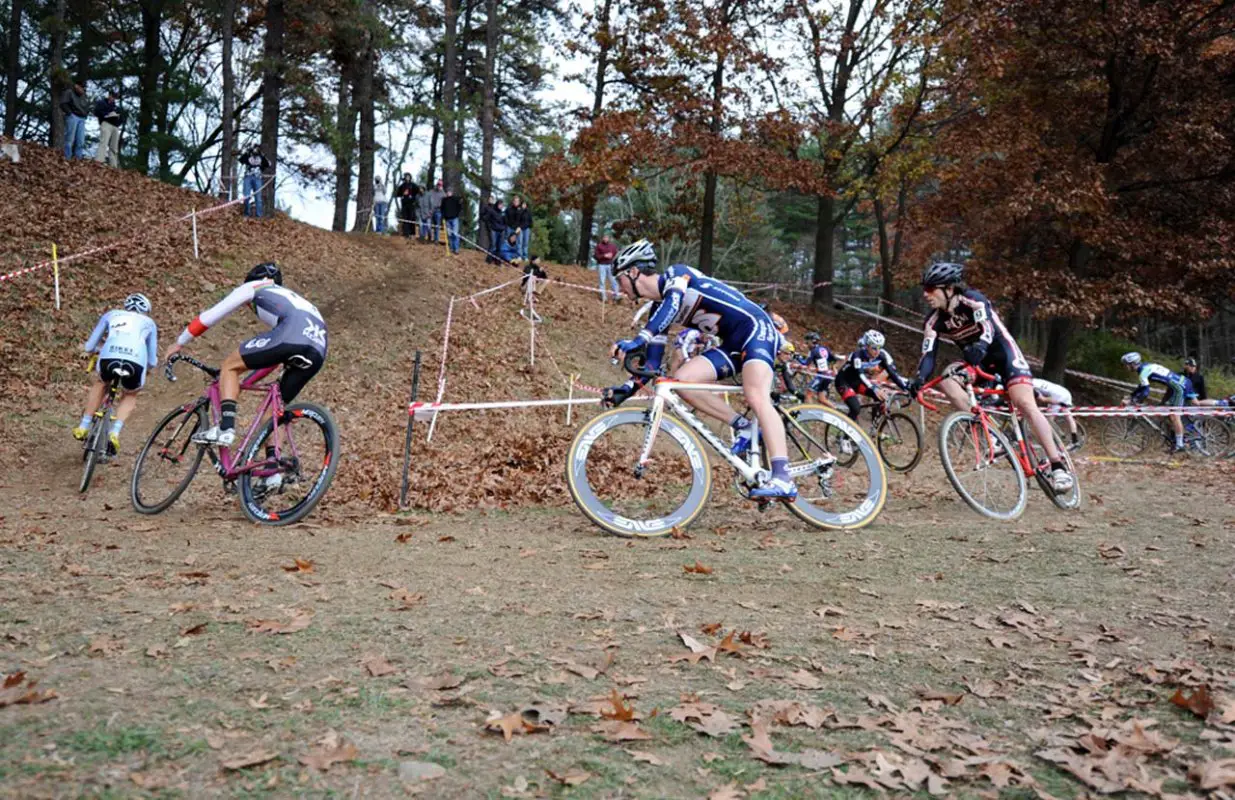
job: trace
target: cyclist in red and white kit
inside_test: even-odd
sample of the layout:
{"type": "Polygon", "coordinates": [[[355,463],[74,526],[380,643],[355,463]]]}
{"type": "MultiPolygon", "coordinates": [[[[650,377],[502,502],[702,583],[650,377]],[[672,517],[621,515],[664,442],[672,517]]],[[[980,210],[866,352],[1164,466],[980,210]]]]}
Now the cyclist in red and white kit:
{"type": "Polygon", "coordinates": [[[219,378],[221,420],[218,426],[194,435],[194,442],[231,446],[235,439],[236,404],[243,372],[281,365],[285,368],[280,379],[280,392],[284,403],[290,403],[324,364],[327,352],[327,330],[321,314],[313,304],[297,293],[282,286],[282,273],[274,261],[256,265],[247,275],[245,282],[217,304],[202,312],[189,324],[166,354],[168,360],[195,338],[242,306],[251,304],[259,320],[269,326],[270,330],[246,340],[223,361],[219,378]]]}

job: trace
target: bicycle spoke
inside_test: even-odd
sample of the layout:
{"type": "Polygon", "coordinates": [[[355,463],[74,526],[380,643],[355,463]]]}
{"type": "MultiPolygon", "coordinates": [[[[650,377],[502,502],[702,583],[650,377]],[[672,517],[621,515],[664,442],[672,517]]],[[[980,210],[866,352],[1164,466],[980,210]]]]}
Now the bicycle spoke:
{"type": "Polygon", "coordinates": [[[1024,480],[1019,467],[1008,450],[1006,440],[993,429],[988,431],[978,420],[959,413],[947,419],[941,429],[941,454],[947,474],[960,495],[976,510],[994,518],[1009,519],[1019,516],[1024,504],[1024,480]]]}
{"type": "Polygon", "coordinates": [[[203,449],[191,442],[191,436],[204,426],[204,414],[199,406],[188,410],[181,408],[170,413],[150,436],[135,463],[130,488],[130,496],[136,510],[143,513],[157,513],[168,507],[180,496],[194,476],[203,456],[203,449]]]}
{"type": "Polygon", "coordinates": [[[321,498],[333,475],[335,464],[335,444],[333,421],[326,410],[308,403],[295,406],[286,423],[275,428],[269,421],[258,438],[249,446],[244,456],[244,462],[249,468],[240,480],[243,507],[247,514],[256,521],[269,524],[286,524],[303,518],[321,498]]]}

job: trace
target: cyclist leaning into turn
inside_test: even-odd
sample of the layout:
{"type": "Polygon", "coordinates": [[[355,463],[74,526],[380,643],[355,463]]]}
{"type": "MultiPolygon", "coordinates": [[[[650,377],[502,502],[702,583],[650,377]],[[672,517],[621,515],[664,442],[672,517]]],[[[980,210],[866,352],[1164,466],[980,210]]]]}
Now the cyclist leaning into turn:
{"type": "MultiPolygon", "coordinates": [[[[1184,406],[1192,393],[1186,378],[1161,365],[1150,362],[1143,362],[1139,352],[1130,352],[1123,355],[1121,360],[1129,370],[1137,373],[1138,379],[1137,385],[1126,402],[1136,404],[1141,403],[1149,396],[1152,384],[1157,383],[1164,386],[1163,406],[1184,406]]],[[[1172,452],[1185,451],[1183,422],[1180,415],[1172,413],[1169,418],[1175,435],[1175,443],[1172,452]]]]}
{"type": "Polygon", "coordinates": [[[842,399],[847,405],[850,418],[857,421],[862,404],[857,395],[872,396],[881,401],[885,399],[884,394],[871,379],[871,374],[879,370],[885,371],[890,379],[903,391],[909,391],[909,385],[896,370],[892,356],[884,347],[886,340],[881,331],[869,330],[858,339],[858,348],[846,358],[835,379],[835,385],[842,399]]]}
{"type": "Polygon", "coordinates": [[[244,342],[222,362],[219,380],[221,420],[219,425],[192,436],[194,442],[227,446],[234,444],[236,411],[242,372],[280,365],[285,366],[280,381],[280,392],[284,403],[290,403],[325,363],[327,351],[327,333],[325,324],[316,306],[295,292],[282,286],[283,279],[280,268],[272,261],[251,268],[244,282],[222,300],[193,319],[165,355],[169,359],[195,338],[243,305],[251,304],[259,320],[272,328],[244,342]]]}
{"type": "MultiPolygon", "coordinates": [[[[964,284],[962,264],[936,263],[925,268],[921,282],[924,298],[933,311],[926,318],[921,360],[916,379],[909,390],[916,398],[923,384],[933,375],[940,336],[962,348],[964,362],[1003,377],[1009,400],[1029,422],[1038,440],[1044,448],[1052,469],[1050,480],[1052,489],[1061,494],[1073,489],[1075,479],[1067,470],[1054,442],[1049,423],[1036,404],[1031,383],[1033,375],[1020,349],[985,296],[964,284]]],[[[956,378],[950,376],[937,385],[955,407],[963,411],[969,411],[968,396],[956,378]]]]}
{"type": "Polygon", "coordinates": [[[78,426],[72,432],[75,439],[84,442],[89,432],[91,419],[103,402],[108,383],[115,375],[129,374],[120,378],[123,394],[115,408],[111,430],[108,435],[108,452],[113,454],[119,451],[119,436],[126,420],[135,408],[138,393],[144,385],[146,369],[157,366],[157,326],[149,316],[151,305],[147,297],[139,292],[126,297],[122,309],[109,310],[101,316],[83,348],[88,353],[98,352],[97,370],[93,375],[84,412],[78,426]]]}
{"type": "MultiPolygon", "coordinates": [[[[735,289],[688,266],[679,264],[659,270],[653,244],[642,239],[620,250],[612,270],[623,293],[635,299],[644,298],[655,302],[646,326],[634,337],[616,342],[614,353],[625,353],[647,346],[648,369],[658,370],[666,345],[665,331],[675,322],[719,337],[721,345],[710,348],[681,365],[673,377],[684,382],[713,382],[740,375],[746,402],[756,416],[770,458],[771,480],[751,491],[752,498],[791,500],[797,498],[797,488],[789,474],[785,430],[771,399],[774,367],[780,336],[768,314],[735,289]]],[[[730,424],[736,432],[734,451],[740,454],[750,447],[749,421],[735,412],[720,398],[710,394],[682,392],[681,397],[698,411],[730,424]]],[[[606,391],[605,401],[616,406],[630,397],[643,382],[636,378],[606,391]]]]}

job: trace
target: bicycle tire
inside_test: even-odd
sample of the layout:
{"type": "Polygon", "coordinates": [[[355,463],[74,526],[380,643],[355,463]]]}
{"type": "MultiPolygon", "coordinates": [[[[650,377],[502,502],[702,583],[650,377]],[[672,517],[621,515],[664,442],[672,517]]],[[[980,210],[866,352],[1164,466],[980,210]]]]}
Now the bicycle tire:
{"type": "Polygon", "coordinates": [[[880,454],[888,468],[896,472],[907,473],[913,470],[919,463],[923,454],[922,441],[922,432],[916,421],[908,415],[900,412],[894,412],[883,416],[876,429],[876,442],[880,454]],[[905,440],[904,437],[909,437],[914,448],[912,458],[905,463],[893,463],[885,449],[885,442],[896,440],[905,440]]]}
{"type": "MultiPolygon", "coordinates": [[[[1130,459],[1142,454],[1149,445],[1148,436],[1151,432],[1139,418],[1130,416],[1114,416],[1107,419],[1100,429],[1100,439],[1103,447],[1112,457],[1130,459]]],[[[1158,432],[1152,432],[1156,437],[1158,432]]]]}
{"type": "Polygon", "coordinates": [[[806,435],[801,427],[803,422],[818,422],[824,424],[823,448],[831,452],[827,441],[828,435],[847,435],[857,446],[849,466],[834,463],[842,469],[839,477],[831,467],[818,467],[794,478],[800,486],[798,500],[786,504],[790,512],[813,527],[829,530],[858,530],[870,524],[881,514],[888,495],[888,481],[883,459],[867,434],[845,414],[817,404],[801,404],[783,410],[789,419],[786,430],[790,461],[788,468],[791,475],[814,461],[807,452],[797,453],[810,461],[795,459],[794,448],[802,449],[797,435],[806,435]],[[856,464],[859,456],[869,476],[869,485],[862,493],[861,501],[852,509],[836,511],[827,509],[807,498],[803,487],[808,475],[818,481],[821,493],[835,497],[847,477],[846,472],[856,464]]]}
{"type": "MultiPolygon", "coordinates": [[[[1062,510],[1080,510],[1083,505],[1083,495],[1080,478],[1070,454],[1067,450],[1058,431],[1051,429],[1052,438],[1056,449],[1066,468],[1073,478],[1073,487],[1068,493],[1060,494],[1055,492],[1050,482],[1049,473],[1044,474],[1040,466],[1041,460],[1047,458],[1044,448],[1039,445],[1027,420],[1020,420],[1022,436],[1028,445],[1031,456],[1034,460],[1034,476],[1040,488],[1055,505],[1062,510]]],[[[1049,460],[1046,467],[1049,470],[1049,460]]]]}
{"type": "Polygon", "coordinates": [[[178,407],[165,416],[147,439],[135,462],[130,483],[130,501],[137,513],[150,515],[160,513],[172,505],[183,493],[196,475],[206,448],[191,442],[192,434],[209,426],[204,400],[195,405],[178,407]],[[182,416],[185,420],[173,430],[170,437],[157,455],[161,458],[170,450],[179,449],[178,457],[183,457],[191,449],[196,450],[188,459],[189,469],[166,497],[157,502],[148,502],[149,498],[144,497],[141,485],[141,477],[161,433],[182,416]],[[177,438],[184,433],[183,444],[177,438]],[[184,423],[191,422],[195,423],[187,427],[184,423]]]}
{"type": "MultiPolygon", "coordinates": [[[[977,499],[964,485],[959,476],[957,465],[953,463],[948,444],[952,431],[960,425],[971,426],[980,423],[971,412],[957,411],[946,417],[939,427],[938,440],[941,461],[946,475],[959,495],[971,508],[984,516],[1001,521],[1011,521],[1021,517],[1027,504],[1027,487],[1025,477],[1017,460],[1013,454],[1012,445],[999,429],[993,425],[988,430],[1001,452],[989,454],[992,468],[1005,461],[1015,477],[1017,500],[1007,512],[993,510],[977,499]]],[[[977,443],[981,453],[988,446],[983,443],[977,443]]],[[[963,435],[967,438],[971,435],[967,429],[963,435]]],[[[975,460],[974,471],[978,471],[979,466],[975,460]]]]}
{"type": "MultiPolygon", "coordinates": [[[[260,503],[258,495],[254,490],[252,473],[247,472],[242,474],[237,481],[240,493],[242,510],[251,521],[268,526],[281,526],[293,524],[300,521],[312,511],[325,494],[333,480],[338,465],[338,428],[330,412],[324,407],[310,403],[297,403],[286,407],[285,412],[298,419],[306,419],[314,423],[323,434],[324,450],[324,465],[305,497],[289,509],[278,512],[267,511],[260,503]]],[[[257,460],[257,455],[273,431],[273,419],[269,419],[242,456],[242,463],[249,463],[257,460]]]]}
{"type": "Polygon", "coordinates": [[[649,411],[643,408],[615,408],[600,413],[579,428],[567,452],[566,473],[568,489],[573,500],[584,516],[607,533],[624,538],[656,538],[670,535],[675,528],[683,529],[693,522],[703,510],[711,493],[712,479],[710,463],[702,442],[694,432],[668,414],[663,415],[657,435],[659,441],[676,444],[690,469],[691,483],[686,497],[677,508],[649,519],[636,519],[609,508],[593,488],[587,474],[588,459],[598,441],[610,431],[629,425],[647,428],[649,411]]]}
{"type": "Polygon", "coordinates": [[[1194,418],[1197,429],[1203,439],[1204,455],[1211,457],[1222,457],[1230,452],[1233,444],[1232,432],[1228,424],[1222,418],[1205,416],[1194,418]]]}
{"type": "MultiPolygon", "coordinates": [[[[836,463],[840,466],[846,468],[853,466],[859,455],[856,450],[848,453],[844,452],[842,442],[850,439],[842,429],[829,426],[825,431],[825,439],[824,443],[827,449],[836,459],[836,463]]],[[[818,404],[822,408],[833,410],[837,413],[842,414],[848,419],[847,410],[835,409],[823,404],[818,404]]],[[[799,404],[788,410],[799,408],[803,404],[799,404]]],[[[853,423],[860,426],[860,421],[853,423]]],[[[861,412],[859,412],[859,421],[861,418],[861,412]]],[[[864,412],[868,407],[863,407],[864,412]]]]}
{"type": "MultiPolygon", "coordinates": [[[[83,453],[83,466],[82,475],[79,485],[79,493],[84,493],[88,491],[93,474],[100,457],[99,445],[103,431],[106,427],[106,413],[101,417],[96,414],[91,423],[83,453]]],[[[104,412],[108,406],[104,405],[104,412]]]]}

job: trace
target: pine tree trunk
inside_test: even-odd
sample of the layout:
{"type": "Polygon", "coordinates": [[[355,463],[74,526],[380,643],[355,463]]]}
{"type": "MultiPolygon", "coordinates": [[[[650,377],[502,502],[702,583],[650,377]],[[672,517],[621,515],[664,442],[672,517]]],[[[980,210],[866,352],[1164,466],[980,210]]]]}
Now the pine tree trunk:
{"type": "MultiPolygon", "coordinates": [[[[1062,383],[1067,363],[1067,355],[1071,336],[1074,329],[1074,321],[1068,317],[1051,317],[1049,324],[1043,370],[1046,380],[1062,383]]],[[[1069,249],[1069,269],[1071,273],[1082,277],[1086,274],[1092,251],[1082,240],[1076,238],[1069,249]]]]}
{"type": "Polygon", "coordinates": [[[92,3],[77,1],[69,9],[71,27],[79,33],[74,48],[74,77],[85,86],[92,78],[92,68],[94,61],[94,51],[98,44],[98,35],[91,15],[98,12],[92,3]]]}
{"type": "Polygon", "coordinates": [[[437,110],[432,116],[432,123],[429,158],[427,168],[425,182],[425,191],[430,190],[434,184],[437,166],[438,145],[441,134],[441,119],[440,110],[442,94],[441,90],[442,65],[439,59],[435,73],[433,89],[433,107],[437,110]]]}
{"type": "Polygon", "coordinates": [[[881,280],[882,287],[881,296],[885,301],[893,301],[894,286],[892,271],[892,257],[887,228],[887,219],[882,201],[876,191],[873,201],[873,208],[875,216],[878,236],[881,280]]]}
{"type": "Polygon", "coordinates": [[[358,68],[359,72],[355,97],[359,118],[358,174],[356,195],[357,213],[353,231],[363,231],[371,228],[374,212],[375,140],[375,108],[374,85],[376,61],[371,34],[366,34],[366,43],[358,68]]]}
{"type": "Polygon", "coordinates": [[[160,79],[163,73],[163,58],[160,43],[160,36],[165,0],[141,0],[140,4],[143,36],[142,69],[139,83],[140,101],[137,128],[137,166],[144,173],[148,172],[151,152],[155,148],[152,134],[158,113],[160,79]]]}
{"type": "Polygon", "coordinates": [[[468,115],[465,111],[471,112],[473,95],[464,91],[468,85],[467,56],[471,42],[472,27],[471,22],[472,14],[477,3],[473,0],[467,2],[459,44],[456,50],[457,71],[456,80],[456,102],[454,111],[456,122],[456,150],[454,159],[458,166],[459,173],[457,178],[459,185],[454,189],[457,195],[463,195],[462,182],[466,165],[465,152],[465,122],[468,115]]]}
{"type": "MultiPolygon", "coordinates": [[[[20,77],[20,56],[21,28],[23,12],[23,0],[10,0],[10,12],[7,43],[8,48],[5,65],[5,73],[8,77],[5,88],[5,114],[3,122],[3,136],[15,137],[18,112],[18,81],[20,77]]],[[[58,97],[53,93],[53,104],[58,102],[58,97]]]]}
{"type": "Polygon", "coordinates": [[[444,0],[445,10],[444,51],[442,74],[442,96],[438,114],[443,132],[442,163],[442,173],[444,186],[458,191],[458,173],[455,117],[457,100],[456,83],[458,71],[457,32],[458,0],[444,0]]]}
{"type": "Polygon", "coordinates": [[[813,283],[826,285],[815,286],[812,292],[812,301],[816,308],[828,309],[833,303],[833,288],[834,268],[833,249],[835,229],[834,215],[835,211],[835,199],[831,196],[819,196],[818,200],[816,228],[813,283]]]}
{"type": "Polygon", "coordinates": [[[64,114],[59,108],[60,97],[64,90],[72,85],[71,77],[64,71],[63,58],[67,32],[65,23],[66,15],[66,0],[56,0],[55,11],[51,24],[51,47],[49,68],[51,81],[50,138],[50,146],[59,153],[64,151],[66,125],[64,114]]]}
{"type": "Polygon", "coordinates": [[[221,23],[222,47],[222,136],[220,166],[220,196],[230,199],[238,195],[234,185],[235,175],[235,124],[233,119],[235,102],[235,79],[233,61],[234,26],[236,11],[236,0],[222,0],[221,23]]]}
{"type": "Polygon", "coordinates": [[[354,69],[350,60],[340,66],[336,116],[336,134],[334,208],[332,231],[346,231],[348,211],[352,188],[352,169],[355,143],[356,111],[351,93],[354,69]]]}
{"type": "Polygon", "coordinates": [[[486,0],[486,43],[482,92],[481,127],[482,148],[480,197],[482,202],[487,202],[489,195],[493,193],[493,183],[492,179],[495,136],[495,70],[497,49],[500,41],[500,33],[498,9],[500,0],[486,0]]]}
{"type": "Polygon", "coordinates": [[[270,164],[270,173],[263,177],[263,192],[264,210],[267,215],[273,214],[276,208],[276,197],[274,176],[277,172],[281,97],[284,80],[284,37],[286,22],[284,0],[268,0],[266,11],[263,62],[262,104],[260,149],[270,164]]]}
{"type": "MultiPolygon", "coordinates": [[[[705,173],[705,180],[699,250],[699,270],[705,274],[713,274],[713,254],[717,181],[716,169],[708,169],[705,173]]],[[[721,104],[724,85],[724,54],[718,56],[718,62],[713,73],[712,84],[712,113],[709,129],[713,137],[719,137],[721,128],[721,104]]]]}
{"type": "MultiPolygon", "coordinates": [[[[594,121],[599,115],[603,106],[606,75],[612,43],[610,25],[612,0],[604,0],[597,19],[597,36],[599,47],[597,55],[596,76],[593,88],[593,106],[589,121],[594,121]]],[[[577,263],[587,266],[590,262],[592,246],[591,241],[596,206],[604,189],[604,183],[589,188],[583,193],[581,205],[581,222],[577,263]]]]}

